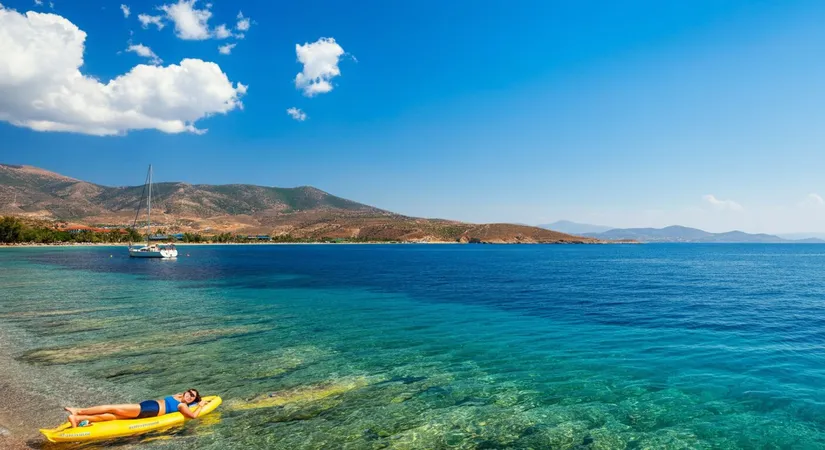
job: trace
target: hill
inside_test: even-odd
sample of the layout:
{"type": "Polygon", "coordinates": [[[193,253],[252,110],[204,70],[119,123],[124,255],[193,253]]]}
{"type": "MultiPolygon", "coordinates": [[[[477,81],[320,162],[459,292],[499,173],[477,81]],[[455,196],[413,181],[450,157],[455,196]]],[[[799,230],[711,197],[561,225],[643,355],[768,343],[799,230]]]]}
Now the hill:
{"type": "Polygon", "coordinates": [[[671,226],[659,229],[655,228],[637,228],[613,229],[599,233],[584,233],[588,236],[610,236],[610,239],[634,239],[645,242],[696,242],[706,238],[712,235],[712,233],[697,229],[679,226],[671,226]]]}
{"type": "Polygon", "coordinates": [[[584,224],[565,220],[560,220],[549,224],[543,224],[537,225],[538,227],[560,232],[575,235],[581,235],[587,233],[598,233],[608,231],[615,228],[601,225],[584,224]]]}
{"type": "Polygon", "coordinates": [[[642,242],[681,242],[704,243],[825,243],[825,241],[817,239],[793,240],[784,239],[774,235],[764,234],[752,234],[739,231],[733,231],[721,233],[713,233],[698,229],[680,226],[670,226],[663,228],[640,228],[614,229],[604,232],[583,234],[586,236],[609,240],[630,239],[642,242]]]}
{"type": "MultiPolygon", "coordinates": [[[[405,241],[517,243],[596,243],[598,239],[571,235],[530,226],[506,224],[472,224],[440,219],[426,219],[404,216],[336,196],[310,186],[283,188],[242,184],[222,185],[191,184],[179,182],[153,184],[152,223],[166,232],[232,233],[282,235],[306,239],[343,238],[382,241],[388,240],[405,241]]],[[[33,167],[0,164],[0,214],[46,220],[56,220],[92,225],[131,226],[144,186],[110,187],[87,182],[33,167]]]]}
{"type": "MultiPolygon", "coordinates": [[[[134,214],[143,193],[143,186],[119,187],[107,187],[74,179],[33,167],[5,165],[0,164],[0,213],[9,214],[34,215],[67,220],[76,220],[105,215],[134,214]]],[[[201,218],[214,216],[316,210],[336,210],[366,212],[376,214],[391,214],[385,211],[328,194],[312,187],[280,188],[249,185],[193,185],[185,183],[155,183],[153,187],[153,213],[158,213],[161,219],[165,215],[201,218]]]]}
{"type": "Polygon", "coordinates": [[[801,241],[810,239],[825,240],[825,233],[819,232],[798,232],[800,233],[795,233],[777,234],[781,238],[791,240],[801,241]]]}

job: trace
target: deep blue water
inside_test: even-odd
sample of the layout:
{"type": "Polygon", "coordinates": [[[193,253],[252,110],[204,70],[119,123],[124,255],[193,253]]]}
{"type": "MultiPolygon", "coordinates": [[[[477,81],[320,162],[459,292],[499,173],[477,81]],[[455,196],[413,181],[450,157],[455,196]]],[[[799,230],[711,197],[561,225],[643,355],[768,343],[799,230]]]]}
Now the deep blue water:
{"type": "Polygon", "coordinates": [[[171,440],[142,440],[143,446],[204,448],[825,448],[825,245],[678,245],[510,246],[468,245],[331,245],[187,246],[176,261],[129,260],[123,248],[3,249],[0,253],[0,326],[25,331],[29,344],[13,356],[31,370],[60,371],[118,388],[114,402],[140,400],[197,385],[201,391],[220,394],[226,402],[219,415],[175,432],[171,440]]]}

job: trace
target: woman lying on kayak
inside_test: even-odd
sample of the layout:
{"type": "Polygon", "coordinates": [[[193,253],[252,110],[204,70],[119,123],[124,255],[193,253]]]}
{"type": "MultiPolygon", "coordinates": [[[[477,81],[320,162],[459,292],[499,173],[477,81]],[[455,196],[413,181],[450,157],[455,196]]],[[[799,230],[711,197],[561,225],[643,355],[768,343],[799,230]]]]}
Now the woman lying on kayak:
{"type": "Polygon", "coordinates": [[[69,421],[73,427],[77,427],[82,421],[97,422],[125,419],[136,419],[159,416],[180,411],[187,418],[193,419],[197,418],[202,408],[207,402],[201,400],[201,397],[196,389],[190,389],[185,392],[165,397],[159,400],[149,400],[136,404],[103,405],[86,408],[75,408],[65,407],[66,411],[70,413],[69,421]],[[190,405],[198,405],[190,410],[190,405]]]}

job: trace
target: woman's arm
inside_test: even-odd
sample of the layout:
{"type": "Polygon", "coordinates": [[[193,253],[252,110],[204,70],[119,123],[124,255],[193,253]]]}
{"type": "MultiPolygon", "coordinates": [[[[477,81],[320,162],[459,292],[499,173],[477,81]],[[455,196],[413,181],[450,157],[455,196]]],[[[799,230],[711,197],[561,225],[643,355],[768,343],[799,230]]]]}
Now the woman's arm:
{"type": "Polygon", "coordinates": [[[190,410],[191,409],[187,405],[183,403],[179,404],[178,409],[184,416],[190,419],[195,419],[199,416],[203,406],[208,402],[202,401],[195,407],[194,411],[190,410]]]}

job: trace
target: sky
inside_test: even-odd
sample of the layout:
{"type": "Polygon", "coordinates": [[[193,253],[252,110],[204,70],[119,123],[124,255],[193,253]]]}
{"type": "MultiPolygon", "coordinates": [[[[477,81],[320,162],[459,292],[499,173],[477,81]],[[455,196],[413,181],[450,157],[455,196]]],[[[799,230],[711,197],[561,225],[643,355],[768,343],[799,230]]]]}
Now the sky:
{"type": "Polygon", "coordinates": [[[155,180],[213,184],[244,183],[284,187],[312,185],[332,194],[404,214],[479,222],[547,223],[562,219],[619,227],[685,225],[713,231],[786,232],[825,231],[825,26],[825,2],[809,0],[534,1],[300,2],[156,0],[0,0],[0,163],[33,165],[102,185],[142,184],[147,164],[154,164],[155,180]]]}

